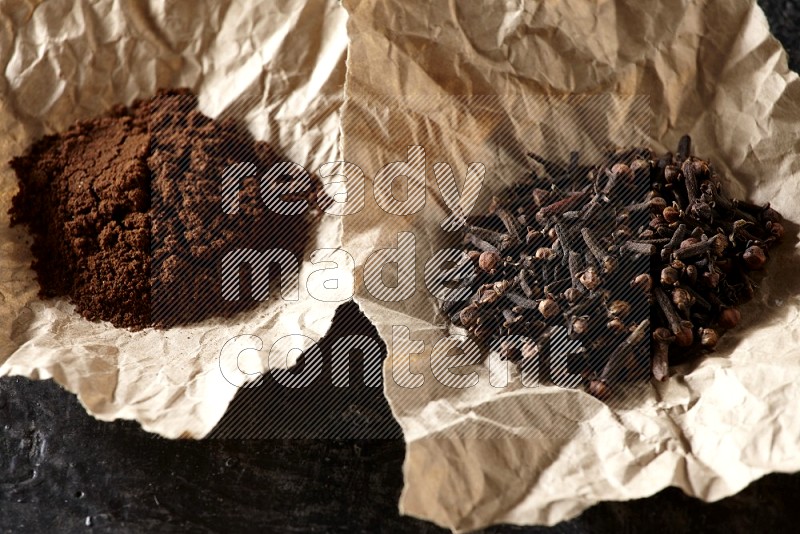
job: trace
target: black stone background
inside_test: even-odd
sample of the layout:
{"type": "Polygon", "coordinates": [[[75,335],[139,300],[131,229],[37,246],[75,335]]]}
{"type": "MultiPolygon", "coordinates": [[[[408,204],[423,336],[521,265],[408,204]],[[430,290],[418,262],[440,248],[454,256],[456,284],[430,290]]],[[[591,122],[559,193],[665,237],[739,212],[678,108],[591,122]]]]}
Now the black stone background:
{"type": "MultiPolygon", "coordinates": [[[[402,485],[403,442],[398,439],[380,440],[290,439],[171,441],[151,437],[132,422],[101,423],[88,416],[75,398],[51,381],[36,382],[19,378],[0,378],[0,524],[2,532],[71,532],[92,529],[99,532],[445,532],[431,524],[398,515],[396,506],[402,485]]],[[[598,504],[574,520],[549,528],[498,526],[484,532],[536,532],[569,533],[663,531],[738,532],[789,532],[800,516],[800,474],[772,474],[759,479],[739,494],[715,503],[702,503],[672,488],[638,501],[598,504]]],[[[319,426],[347,424],[353,429],[387,424],[399,436],[380,390],[362,388],[356,396],[350,387],[347,396],[309,405],[319,426]]],[[[792,70],[800,70],[800,4],[795,0],[760,0],[775,34],[788,49],[792,70]]],[[[353,305],[340,309],[328,340],[352,333],[374,334],[374,330],[353,305]]],[[[230,423],[231,414],[251,413],[261,422],[263,398],[251,393],[237,398],[220,426],[230,423]]]]}

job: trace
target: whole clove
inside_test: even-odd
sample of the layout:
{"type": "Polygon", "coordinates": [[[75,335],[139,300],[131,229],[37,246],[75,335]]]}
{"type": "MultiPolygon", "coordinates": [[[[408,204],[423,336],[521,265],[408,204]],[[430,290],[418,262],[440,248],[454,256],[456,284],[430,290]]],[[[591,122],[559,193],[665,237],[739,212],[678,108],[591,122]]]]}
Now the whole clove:
{"type": "Polygon", "coordinates": [[[580,165],[577,152],[566,165],[530,154],[545,170],[543,177],[534,172],[508,198],[492,198],[489,225],[485,215],[467,224],[463,242],[476,270],[473,297],[454,308],[449,301],[443,313],[479,341],[488,344],[510,333],[530,337],[521,350],[508,343],[500,345],[508,360],[524,362],[534,355],[552,357],[558,351],[556,329],[563,328],[568,338],[581,344],[583,348],[564,352],[568,368],[578,371],[588,392],[600,399],[609,399],[626,384],[649,376],[660,382],[669,378],[669,367],[715,349],[722,335],[742,322],[739,307],[752,298],[759,283],[752,274],[764,272],[771,250],[785,235],[781,216],[768,204],[763,206],[723,196],[723,180],[711,162],[693,156],[691,138],[683,135],[675,152],[658,156],[642,148],[612,152],[598,165],[580,165]]]}

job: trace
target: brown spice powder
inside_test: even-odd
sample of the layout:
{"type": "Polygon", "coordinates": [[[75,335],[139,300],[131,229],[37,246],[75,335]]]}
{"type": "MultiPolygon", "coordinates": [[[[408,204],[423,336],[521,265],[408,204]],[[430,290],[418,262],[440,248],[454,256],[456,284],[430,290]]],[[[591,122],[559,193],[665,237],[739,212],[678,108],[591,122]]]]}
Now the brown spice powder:
{"type": "MultiPolygon", "coordinates": [[[[102,117],[78,123],[65,132],[41,138],[25,155],[9,162],[18,175],[20,190],[13,200],[12,224],[27,224],[33,236],[33,264],[43,297],[67,296],[81,315],[91,320],[106,320],[118,327],[140,329],[147,326],[166,327],[196,322],[211,317],[228,317],[258,304],[250,296],[250,275],[240,268],[240,299],[233,301],[222,299],[221,262],[226,253],[238,249],[284,249],[300,261],[312,222],[312,212],[293,216],[276,214],[263,205],[256,177],[244,179],[239,195],[240,211],[236,216],[223,213],[221,180],[225,168],[241,161],[255,164],[260,176],[279,160],[268,144],[257,141],[234,120],[211,120],[198,111],[196,98],[188,90],[167,90],[127,108],[118,106],[102,117]]],[[[317,184],[312,182],[308,197],[315,197],[317,184]]]]}

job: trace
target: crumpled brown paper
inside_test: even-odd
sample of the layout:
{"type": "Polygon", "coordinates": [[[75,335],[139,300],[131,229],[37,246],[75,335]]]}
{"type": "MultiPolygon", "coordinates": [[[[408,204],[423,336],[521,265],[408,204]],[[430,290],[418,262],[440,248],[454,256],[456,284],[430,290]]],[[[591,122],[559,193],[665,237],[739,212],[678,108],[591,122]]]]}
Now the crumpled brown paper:
{"type": "MultiPolygon", "coordinates": [[[[797,244],[800,189],[800,80],[788,70],[785,52],[770,34],[762,11],[751,2],[614,1],[596,4],[581,2],[483,2],[346,0],[349,42],[343,131],[344,159],[362,166],[370,179],[383,164],[406,159],[405,146],[429,142],[427,205],[416,216],[390,216],[369,199],[365,210],[344,220],[343,246],[356,253],[356,300],[387,343],[390,354],[384,369],[385,391],[408,444],[400,511],[458,531],[477,529],[493,523],[552,524],[572,517],[599,501],[641,498],[671,485],[709,502],[735,493],[766,473],[800,471],[800,249],[797,244]],[[494,131],[473,109],[446,95],[498,95],[528,97],[571,93],[648,94],[653,114],[650,145],[657,150],[674,149],[680,134],[691,133],[696,153],[712,160],[724,175],[731,196],[770,203],[787,218],[785,244],[775,250],[758,298],[743,308],[743,325],[726,335],[713,355],[694,365],[675,369],[670,382],[649,389],[636,405],[610,407],[581,392],[548,387],[492,389],[480,364],[464,369],[479,372],[478,385],[464,390],[434,385],[430,349],[446,332],[432,296],[421,288],[400,304],[380,301],[365,290],[362,268],[373,249],[398,246],[398,232],[413,232],[420,257],[436,248],[437,228],[447,210],[431,181],[430,165],[437,160],[452,163],[455,174],[463,176],[467,163],[492,156],[474,135],[494,131]],[[415,390],[398,382],[392,371],[412,368],[426,383],[415,390]],[[425,350],[408,357],[420,340],[425,350]]],[[[503,106],[504,120],[514,123],[520,110],[503,106]]],[[[527,137],[518,140],[528,150],[538,150],[527,137]]]]}
{"type": "MultiPolygon", "coordinates": [[[[334,2],[303,0],[221,2],[186,0],[139,2],[77,2],[65,1],[3,3],[0,7],[0,155],[0,374],[54,379],[77,396],[89,413],[102,420],[135,419],[147,430],[168,437],[202,437],[214,427],[237,390],[221,373],[220,352],[227,341],[240,334],[261,338],[246,338],[242,347],[268,346],[281,336],[299,333],[317,339],[327,331],[338,302],[323,302],[311,297],[302,282],[299,301],[268,302],[250,313],[225,321],[210,320],[190,327],[132,332],[82,319],[65,300],[39,301],[24,227],[9,229],[8,211],[17,181],[7,162],[43,134],[63,130],[77,120],[96,116],[114,105],[152,96],[161,87],[190,87],[198,93],[201,111],[214,118],[222,113],[243,118],[256,138],[270,141],[286,158],[315,170],[322,163],[339,159],[338,133],[346,48],[345,11],[334,2]]],[[[340,220],[336,217],[325,217],[308,252],[340,245],[340,220]]],[[[264,371],[268,350],[243,354],[238,363],[247,373],[264,371]]],[[[307,260],[301,265],[300,280],[307,280],[313,265],[307,260]]],[[[329,252],[315,254],[315,261],[323,260],[329,252]]]]}

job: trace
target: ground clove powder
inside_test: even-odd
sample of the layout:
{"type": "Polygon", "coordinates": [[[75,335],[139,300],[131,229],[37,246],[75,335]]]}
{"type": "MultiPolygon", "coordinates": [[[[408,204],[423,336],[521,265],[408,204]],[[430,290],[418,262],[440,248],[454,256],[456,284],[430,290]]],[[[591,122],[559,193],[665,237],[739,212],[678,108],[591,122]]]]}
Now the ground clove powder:
{"type": "MultiPolygon", "coordinates": [[[[9,163],[18,176],[20,189],[12,201],[11,224],[26,224],[32,235],[33,265],[43,298],[66,296],[86,319],[110,321],[114,326],[140,329],[147,326],[166,327],[193,323],[210,317],[229,317],[256,304],[250,293],[250,273],[240,268],[240,300],[233,301],[222,299],[220,265],[225,254],[236,249],[282,248],[301,260],[315,212],[310,209],[301,215],[281,215],[267,209],[260,197],[258,177],[279,160],[267,142],[257,142],[236,120],[212,120],[198,111],[196,97],[186,90],[165,90],[150,99],[135,102],[129,107],[117,106],[103,116],[76,124],[64,132],[46,136],[9,163]],[[240,210],[235,216],[222,212],[221,181],[224,170],[233,163],[253,163],[260,174],[243,179],[239,196],[240,210]]],[[[313,198],[317,192],[314,182],[301,198],[313,198]]]]}

